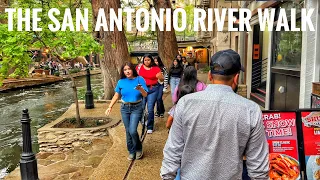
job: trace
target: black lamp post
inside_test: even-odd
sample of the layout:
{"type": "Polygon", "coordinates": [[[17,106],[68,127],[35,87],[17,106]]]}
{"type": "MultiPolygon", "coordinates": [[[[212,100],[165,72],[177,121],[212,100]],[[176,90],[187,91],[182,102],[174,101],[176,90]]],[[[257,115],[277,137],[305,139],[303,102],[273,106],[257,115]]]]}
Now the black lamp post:
{"type": "Polygon", "coordinates": [[[32,143],[31,136],[30,121],[31,121],[29,117],[28,109],[24,109],[23,112],[21,121],[22,125],[23,148],[20,161],[20,167],[21,179],[24,180],[39,180],[38,176],[37,163],[34,153],[32,151],[32,143]]]}
{"type": "Polygon", "coordinates": [[[94,108],[93,95],[91,88],[90,72],[90,70],[88,66],[87,69],[87,73],[86,77],[87,83],[87,90],[85,96],[85,108],[88,109],[92,109],[94,108]]]}

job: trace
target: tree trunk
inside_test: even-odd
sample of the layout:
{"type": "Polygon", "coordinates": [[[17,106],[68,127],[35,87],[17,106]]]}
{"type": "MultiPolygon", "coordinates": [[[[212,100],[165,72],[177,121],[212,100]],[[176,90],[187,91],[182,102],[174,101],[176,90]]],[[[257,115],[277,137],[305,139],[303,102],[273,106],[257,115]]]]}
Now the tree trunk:
{"type": "Polygon", "coordinates": [[[71,75],[71,74],[68,73],[70,78],[71,78],[72,82],[72,86],[74,99],[76,106],[76,119],[79,125],[81,125],[80,114],[79,107],[78,98],[76,84],[74,79],[71,75]]]}
{"type": "MultiPolygon", "coordinates": [[[[3,13],[5,10],[5,8],[8,8],[9,4],[8,0],[0,0],[0,13],[3,13]]],[[[3,23],[7,23],[7,20],[3,18],[1,18],[0,21],[1,25],[3,23]]]]}
{"type": "MultiPolygon", "coordinates": [[[[57,58],[58,62],[62,65],[68,76],[71,80],[72,81],[72,85],[70,86],[72,86],[73,94],[74,102],[76,105],[76,120],[79,125],[81,125],[80,114],[78,99],[77,89],[75,80],[70,73],[67,67],[66,66],[66,62],[63,62],[58,59],[60,58],[57,58]]],[[[70,61],[68,62],[74,62],[72,61],[74,60],[70,61]]]]}
{"type": "MultiPolygon", "coordinates": [[[[178,53],[178,48],[177,41],[174,29],[173,30],[172,14],[174,13],[171,13],[171,29],[170,31],[166,31],[166,24],[167,22],[165,20],[164,27],[164,31],[159,31],[159,28],[157,28],[157,35],[158,49],[159,55],[161,58],[164,64],[168,67],[172,62],[172,61],[178,53]]],[[[158,0],[153,2],[156,9],[157,13],[159,13],[159,8],[172,8],[171,5],[171,1],[165,0],[158,0]]]]}
{"type": "MultiPolygon", "coordinates": [[[[104,99],[111,99],[114,93],[114,89],[116,84],[120,77],[120,69],[123,63],[130,60],[130,58],[127,45],[127,41],[125,36],[124,31],[119,31],[115,26],[115,30],[113,32],[109,31],[103,31],[103,28],[101,28],[99,34],[95,34],[104,46],[104,57],[100,59],[100,64],[102,72],[104,79],[104,92],[105,94],[104,99]]],[[[104,8],[105,13],[107,22],[108,29],[110,26],[110,8],[117,10],[120,6],[120,0],[91,0],[94,18],[92,22],[96,23],[99,8],[104,8]]],[[[95,23],[94,25],[95,28],[95,23]]]]}

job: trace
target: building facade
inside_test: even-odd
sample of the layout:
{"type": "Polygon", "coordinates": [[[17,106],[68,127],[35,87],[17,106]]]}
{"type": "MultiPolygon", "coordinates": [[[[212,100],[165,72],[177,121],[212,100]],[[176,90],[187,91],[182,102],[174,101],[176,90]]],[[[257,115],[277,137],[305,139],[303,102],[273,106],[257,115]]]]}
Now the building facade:
{"type": "MultiPolygon", "coordinates": [[[[294,110],[300,108],[310,108],[311,100],[312,83],[320,81],[320,17],[319,13],[320,1],[316,0],[306,0],[304,1],[289,1],[281,2],[277,1],[259,2],[254,1],[246,4],[246,7],[252,11],[252,17],[250,23],[252,31],[246,33],[248,37],[246,49],[247,54],[246,61],[246,73],[247,97],[253,100],[266,109],[281,110],[294,110]],[[316,31],[310,31],[308,28],[307,31],[276,31],[277,19],[280,8],[285,8],[289,16],[291,8],[296,8],[296,21],[297,27],[301,26],[301,8],[309,9],[314,7],[314,11],[311,18],[316,31]],[[273,31],[260,31],[259,22],[257,12],[258,7],[268,12],[272,8],[276,8],[276,19],[273,26],[273,31]]],[[[289,28],[292,22],[290,16],[288,17],[289,28]]]]}

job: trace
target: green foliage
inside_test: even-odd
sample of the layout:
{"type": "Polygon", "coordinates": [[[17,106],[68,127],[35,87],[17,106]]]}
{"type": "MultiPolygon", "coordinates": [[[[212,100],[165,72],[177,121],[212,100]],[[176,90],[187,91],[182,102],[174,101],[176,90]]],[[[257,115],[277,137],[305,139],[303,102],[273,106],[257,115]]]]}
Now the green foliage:
{"type": "MultiPolygon", "coordinates": [[[[103,97],[103,93],[104,93],[103,89],[98,87],[95,88],[94,86],[92,89],[92,91],[94,99],[99,99],[99,97],[103,97]]],[[[78,98],[79,100],[83,100],[85,99],[86,89],[87,88],[84,87],[76,89],[78,90],[77,94],[78,92],[78,98]]]]}
{"type": "Polygon", "coordinates": [[[44,65],[44,70],[50,70],[49,66],[47,64],[45,67],[44,65]]]}
{"type": "Polygon", "coordinates": [[[72,68],[74,69],[70,69],[69,72],[70,74],[77,73],[81,71],[81,69],[77,68],[72,68]]]}
{"type": "MultiPolygon", "coordinates": [[[[184,9],[186,12],[186,23],[187,27],[186,27],[185,31],[180,31],[182,32],[177,31],[175,32],[177,36],[186,36],[191,37],[195,36],[195,31],[193,30],[194,24],[194,5],[190,4],[191,5],[186,5],[184,8],[184,9]]],[[[182,20],[181,15],[178,20],[179,22],[178,21],[179,27],[182,23],[182,20]]]]}
{"type": "MultiPolygon", "coordinates": [[[[42,1],[20,0],[16,0],[11,5],[12,8],[42,8],[42,12],[37,15],[42,19],[38,24],[38,28],[42,28],[42,31],[35,32],[31,31],[17,31],[17,19],[14,17],[14,31],[8,31],[8,24],[0,24],[0,59],[3,59],[0,62],[0,77],[5,77],[7,77],[10,69],[15,69],[13,73],[22,77],[28,76],[29,66],[32,62],[31,57],[32,55],[29,50],[34,49],[39,49],[48,48],[52,57],[56,57],[61,61],[70,61],[79,56],[85,56],[93,52],[98,53],[102,53],[103,48],[94,38],[92,34],[91,11],[91,5],[89,1],[63,0],[56,0],[48,1],[42,5],[42,1]],[[72,31],[68,28],[64,31],[58,30],[60,31],[53,32],[49,30],[48,25],[53,23],[48,16],[48,12],[50,8],[56,8],[60,10],[60,15],[55,15],[61,26],[63,21],[63,15],[66,8],[70,8],[72,14],[74,27],[76,26],[75,19],[76,21],[75,8],[82,8],[80,9],[88,8],[89,16],[88,18],[89,22],[89,28],[88,32],[82,31],[72,31]]],[[[7,18],[6,14],[0,17],[1,18],[7,18]]],[[[31,16],[31,22],[32,20],[32,14],[31,16]]],[[[0,78],[0,83],[2,82],[0,78]]]]}
{"type": "Polygon", "coordinates": [[[210,68],[207,64],[205,67],[200,70],[203,72],[208,73],[210,70],[210,68]]]}
{"type": "Polygon", "coordinates": [[[57,72],[54,72],[55,77],[56,76],[60,76],[60,72],[59,71],[55,71],[57,72]]]}
{"type": "MultiPolygon", "coordinates": [[[[301,61],[301,57],[302,37],[302,32],[300,31],[294,32],[296,31],[278,31],[280,32],[275,32],[276,46],[276,57],[274,57],[278,60],[276,61],[276,65],[283,66],[292,67],[296,68],[300,67],[301,61]]],[[[297,23],[297,27],[301,28],[301,23],[299,20],[297,23]]]]}
{"type": "Polygon", "coordinates": [[[68,119],[69,123],[72,124],[76,124],[77,120],[76,122],[76,118],[72,118],[68,119]]]}

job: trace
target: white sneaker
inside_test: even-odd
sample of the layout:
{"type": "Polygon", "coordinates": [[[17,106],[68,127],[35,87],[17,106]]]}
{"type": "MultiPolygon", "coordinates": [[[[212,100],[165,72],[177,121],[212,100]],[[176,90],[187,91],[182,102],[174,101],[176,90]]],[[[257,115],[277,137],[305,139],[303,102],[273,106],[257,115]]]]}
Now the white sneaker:
{"type": "Polygon", "coordinates": [[[153,132],[153,130],[147,130],[147,134],[152,134],[153,132]]]}

